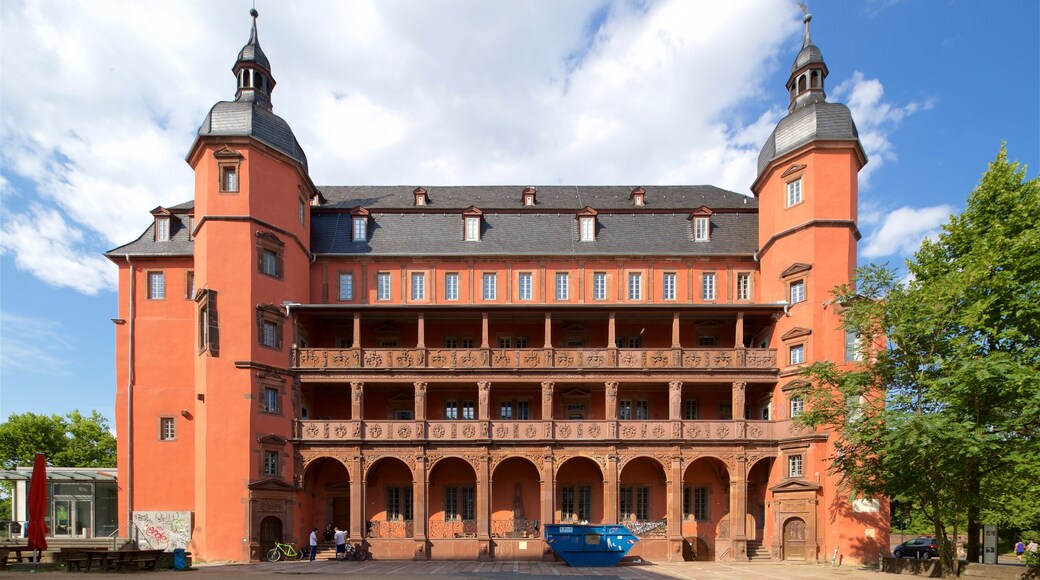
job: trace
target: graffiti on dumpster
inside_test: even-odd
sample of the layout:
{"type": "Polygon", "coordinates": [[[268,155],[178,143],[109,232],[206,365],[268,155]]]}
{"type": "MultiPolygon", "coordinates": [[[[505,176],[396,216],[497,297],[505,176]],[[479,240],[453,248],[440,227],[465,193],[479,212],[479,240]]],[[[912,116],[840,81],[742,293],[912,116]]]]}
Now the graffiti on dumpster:
{"type": "Polygon", "coordinates": [[[186,549],[191,537],[191,529],[192,511],[135,511],[133,517],[138,535],[138,543],[142,549],[160,549],[170,551],[177,548],[186,549]]]}

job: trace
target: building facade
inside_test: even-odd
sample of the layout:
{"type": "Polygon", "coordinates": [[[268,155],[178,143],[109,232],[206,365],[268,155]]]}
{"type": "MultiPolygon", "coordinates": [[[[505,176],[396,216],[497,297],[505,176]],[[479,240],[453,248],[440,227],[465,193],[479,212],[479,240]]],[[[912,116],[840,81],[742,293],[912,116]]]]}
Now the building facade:
{"type": "Polygon", "coordinates": [[[191,512],[191,549],[200,560],[257,560],[276,539],[304,541],[310,528],[336,524],[378,558],[542,559],[552,556],[540,536],[543,522],[625,523],[641,538],[632,553],[651,559],[829,559],[834,550],[850,561],[875,561],[888,542],[886,502],[844,498],[827,468],[834,435],[796,425],[798,370],[812,361],[855,362],[858,345],[845,336],[828,291],[851,278],[856,264],[857,173],[866,161],[848,107],[825,101],[826,64],[807,32],[787,82],[791,107],[762,149],[751,197],[710,186],[447,187],[314,186],[302,147],[272,107],[273,69],[258,43],[255,11],[251,36],[234,64],[235,99],[212,107],[186,157],[195,173],[194,200],[153,210],[154,222],[137,240],[106,253],[119,267],[119,322],[116,328],[120,513],[130,534],[135,512],[191,512]]]}

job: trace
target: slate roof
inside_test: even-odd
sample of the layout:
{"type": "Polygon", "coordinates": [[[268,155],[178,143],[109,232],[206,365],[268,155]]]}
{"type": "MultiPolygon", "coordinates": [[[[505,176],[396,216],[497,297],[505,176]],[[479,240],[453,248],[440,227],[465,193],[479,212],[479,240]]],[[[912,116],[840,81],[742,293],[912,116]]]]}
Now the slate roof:
{"type": "Polygon", "coordinates": [[[757,176],[761,176],[765,169],[771,161],[812,141],[843,140],[858,140],[858,131],[847,106],[837,103],[815,102],[796,109],[780,121],[761,150],[758,160],[757,176]]]}
{"type": "Polygon", "coordinates": [[[580,242],[578,236],[578,225],[575,213],[485,213],[482,220],[481,239],[477,241],[463,241],[463,215],[444,213],[374,213],[370,223],[368,241],[351,242],[351,216],[345,212],[312,214],[312,253],[317,254],[356,255],[475,256],[500,255],[719,255],[750,254],[757,250],[757,213],[717,213],[712,216],[711,241],[694,243],[689,213],[644,213],[598,214],[595,242],[580,242]]]}
{"type": "MultiPolygon", "coordinates": [[[[577,211],[589,205],[597,210],[621,209],[630,210],[634,208],[630,195],[635,186],[536,186],[536,203],[533,209],[577,211]]],[[[646,186],[645,209],[679,209],[690,211],[704,205],[714,210],[721,208],[757,208],[757,199],[709,185],[689,186],[646,186]]],[[[484,211],[506,209],[523,209],[521,192],[527,186],[507,185],[503,186],[439,186],[426,187],[430,209],[463,209],[474,206],[484,211]]],[[[328,203],[325,207],[349,209],[360,205],[371,211],[390,208],[414,208],[414,186],[320,186],[319,189],[328,203]]]]}
{"type": "Polygon", "coordinates": [[[252,137],[268,145],[301,163],[306,172],[308,168],[306,156],[287,122],[257,101],[252,100],[251,90],[243,94],[243,98],[235,101],[221,101],[214,105],[205,118],[198,131],[198,136],[247,136],[252,137]]]}
{"type": "MultiPolygon", "coordinates": [[[[137,256],[156,256],[177,257],[193,255],[194,243],[188,233],[188,214],[172,214],[170,218],[170,241],[160,242],[155,240],[155,225],[154,221],[136,240],[108,251],[104,255],[113,259],[121,259],[124,255],[137,256]]],[[[176,209],[181,210],[193,208],[193,202],[187,202],[167,209],[172,210],[176,209]]]]}

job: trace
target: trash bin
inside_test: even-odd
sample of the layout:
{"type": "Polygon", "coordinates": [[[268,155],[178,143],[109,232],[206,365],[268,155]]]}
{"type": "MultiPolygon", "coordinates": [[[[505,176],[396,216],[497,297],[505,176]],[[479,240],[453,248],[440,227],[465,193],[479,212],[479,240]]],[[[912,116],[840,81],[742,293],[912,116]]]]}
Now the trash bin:
{"type": "Polygon", "coordinates": [[[186,549],[174,549],[173,554],[173,565],[175,570],[184,570],[187,568],[186,555],[186,549]]]}
{"type": "Polygon", "coordinates": [[[639,539],[624,526],[614,525],[570,525],[548,524],[544,526],[546,542],[552,550],[572,567],[597,566],[616,566],[639,539]]]}

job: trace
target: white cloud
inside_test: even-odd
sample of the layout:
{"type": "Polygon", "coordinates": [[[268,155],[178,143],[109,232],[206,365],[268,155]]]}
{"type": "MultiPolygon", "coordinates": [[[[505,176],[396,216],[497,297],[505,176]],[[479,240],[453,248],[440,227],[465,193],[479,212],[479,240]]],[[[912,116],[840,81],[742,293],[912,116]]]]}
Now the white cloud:
{"type": "MultiPolygon", "coordinates": [[[[289,122],[308,155],[313,180],[320,184],[621,184],[708,183],[746,193],[755,176],[758,149],[783,113],[784,88],[763,83],[793,57],[800,25],[794,4],[748,0],[710,4],[685,2],[526,2],[507,5],[478,2],[328,2],[261,5],[260,38],[278,84],[273,94],[274,110],[289,122]]],[[[17,265],[49,283],[91,293],[114,288],[114,269],[98,253],[135,239],[149,223],[151,208],[191,200],[194,176],[183,159],[207,110],[217,101],[234,98],[233,60],[248,37],[250,22],[242,5],[194,0],[170,6],[127,0],[3,2],[2,53],[20,56],[3,60],[1,125],[4,166],[2,251],[14,256],[17,265]]],[[[878,110],[879,101],[869,99],[856,82],[852,96],[862,96],[867,111],[878,110]]]]}
{"type": "Polygon", "coordinates": [[[881,224],[868,237],[864,246],[861,250],[861,255],[867,258],[876,258],[894,255],[909,255],[916,252],[924,238],[932,238],[937,235],[941,227],[955,211],[949,204],[930,207],[920,208],[902,207],[881,216],[881,224]]]}
{"type": "Polygon", "coordinates": [[[852,77],[836,86],[830,100],[847,104],[850,109],[858,130],[860,140],[870,161],[859,174],[861,188],[868,189],[871,175],[887,162],[894,162],[898,158],[893,144],[890,139],[890,135],[899,125],[903,119],[921,110],[927,110],[935,106],[935,99],[929,99],[923,102],[912,101],[901,106],[883,100],[884,90],[882,83],[877,79],[865,79],[861,72],[855,71],[852,77]]]}

